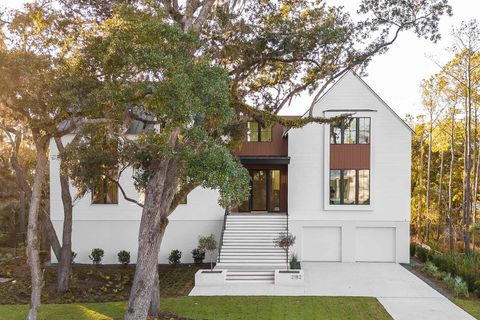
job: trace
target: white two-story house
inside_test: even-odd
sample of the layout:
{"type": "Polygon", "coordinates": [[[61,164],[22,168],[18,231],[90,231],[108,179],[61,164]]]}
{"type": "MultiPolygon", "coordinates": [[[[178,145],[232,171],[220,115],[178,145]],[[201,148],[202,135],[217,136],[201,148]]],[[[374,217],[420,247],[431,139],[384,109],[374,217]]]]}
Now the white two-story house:
{"type": "MultiPolygon", "coordinates": [[[[277,125],[272,128],[263,128],[256,123],[249,123],[249,130],[238,156],[251,175],[251,196],[242,205],[227,212],[217,204],[218,191],[197,188],[188,195],[185,203],[180,205],[171,216],[160,251],[159,263],[166,263],[170,250],[177,249],[183,252],[181,262],[192,263],[191,249],[196,248],[199,236],[214,234],[219,242],[219,254],[216,267],[234,270],[241,266],[271,270],[284,267],[286,258],[285,252],[273,245],[273,239],[286,230],[296,236],[296,242],[289,252],[303,261],[375,262],[409,263],[410,183],[411,129],[368,85],[353,72],[348,72],[328,90],[314,108],[314,115],[327,117],[348,113],[352,117],[341,123],[332,125],[311,124],[299,129],[290,129],[277,125]]],[[[132,262],[136,261],[137,242],[141,208],[123,199],[116,186],[105,183],[92,194],[87,194],[75,204],[73,215],[73,249],[77,254],[76,263],[90,263],[88,256],[93,248],[102,248],[105,252],[104,263],[117,263],[117,253],[121,250],[128,250],[132,256],[132,262]]],[[[53,142],[51,146],[50,176],[51,218],[59,235],[63,224],[63,210],[60,193],[58,152],[53,142]]],[[[134,189],[131,173],[124,172],[121,183],[130,197],[141,197],[134,189]]],[[[230,280],[242,280],[232,272],[230,280]]]]}

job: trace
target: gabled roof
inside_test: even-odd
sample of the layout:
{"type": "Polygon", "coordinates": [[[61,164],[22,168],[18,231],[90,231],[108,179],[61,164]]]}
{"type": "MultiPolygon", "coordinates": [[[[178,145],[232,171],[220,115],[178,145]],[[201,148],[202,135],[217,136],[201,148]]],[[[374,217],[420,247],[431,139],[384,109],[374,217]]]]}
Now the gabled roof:
{"type": "Polygon", "coordinates": [[[405,127],[407,129],[412,133],[416,133],[415,132],[397,113],[378,95],[361,77],[352,70],[350,69],[337,80],[320,98],[317,103],[319,103],[327,94],[331,92],[331,90],[340,84],[345,77],[349,74],[353,75],[354,76],[382,103],[386,108],[386,109],[390,111],[394,117],[398,119],[405,127]]]}

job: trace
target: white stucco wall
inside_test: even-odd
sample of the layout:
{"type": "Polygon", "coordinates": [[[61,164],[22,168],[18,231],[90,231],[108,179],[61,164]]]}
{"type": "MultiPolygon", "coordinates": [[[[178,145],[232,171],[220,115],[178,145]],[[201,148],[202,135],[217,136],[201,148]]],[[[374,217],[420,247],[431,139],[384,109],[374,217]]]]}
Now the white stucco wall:
{"type": "MultiPolygon", "coordinates": [[[[103,263],[117,263],[117,253],[121,250],[128,250],[131,254],[131,262],[135,263],[136,259],[141,208],[135,204],[124,200],[120,192],[118,204],[91,204],[91,194],[87,194],[75,203],[73,211],[73,230],[72,241],[73,249],[77,254],[75,261],[79,263],[90,263],[88,256],[93,248],[102,248],[105,252],[103,263]]],[[[181,261],[186,263],[193,262],[190,251],[198,246],[198,236],[214,234],[219,240],[223,222],[224,210],[217,204],[218,192],[210,189],[197,188],[188,195],[187,204],[181,204],[172,214],[169,218],[169,223],[161,247],[159,259],[159,263],[167,263],[169,253],[174,249],[178,249],[183,252],[181,261]]],[[[61,199],[59,176],[59,162],[57,158],[58,152],[53,140],[50,145],[50,190],[51,218],[60,240],[63,222],[63,207],[61,199]]],[[[127,170],[123,173],[120,181],[129,197],[138,199],[139,195],[134,187],[132,178],[132,170],[127,170]]],[[[73,137],[64,137],[64,143],[68,143],[73,137]]],[[[76,194],[76,189],[71,187],[72,196],[76,194]]],[[[53,254],[53,262],[56,262],[53,254]]]]}
{"type": "MultiPolygon", "coordinates": [[[[370,167],[371,185],[370,192],[371,206],[352,206],[341,208],[328,205],[329,159],[329,125],[312,124],[300,129],[289,130],[289,191],[288,198],[290,229],[297,237],[297,242],[293,249],[301,258],[303,252],[320,250],[319,243],[335,242],[334,246],[340,246],[342,261],[359,261],[356,250],[358,241],[357,230],[362,227],[394,227],[395,243],[391,244],[396,262],[409,262],[410,183],[411,131],[354,73],[347,73],[324,96],[315,107],[314,116],[331,116],[343,113],[350,113],[352,109],[364,111],[354,113],[354,116],[371,118],[371,163],[370,167]],[[340,244],[337,240],[319,239],[309,235],[309,243],[305,243],[302,235],[306,232],[312,234],[311,230],[304,230],[313,226],[341,227],[340,244]],[[346,110],[335,112],[324,112],[327,110],[346,110]]],[[[383,242],[389,239],[377,239],[377,243],[383,242]]],[[[386,249],[380,248],[372,247],[372,251],[386,249]]],[[[307,257],[316,255],[307,253],[307,257]]],[[[318,228],[318,233],[325,229],[318,228]]],[[[372,255],[372,259],[378,259],[372,255]]]]}

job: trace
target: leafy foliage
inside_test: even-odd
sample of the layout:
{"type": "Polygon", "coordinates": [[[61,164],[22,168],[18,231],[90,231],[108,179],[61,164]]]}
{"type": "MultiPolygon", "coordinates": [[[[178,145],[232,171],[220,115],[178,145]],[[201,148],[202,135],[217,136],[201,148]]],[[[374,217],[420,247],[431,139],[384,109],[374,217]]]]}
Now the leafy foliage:
{"type": "Polygon", "coordinates": [[[176,266],[176,265],[180,264],[181,260],[182,253],[180,250],[176,249],[175,249],[171,251],[168,258],[169,264],[176,266]]]}
{"type": "Polygon", "coordinates": [[[92,263],[95,265],[100,265],[104,255],[104,250],[99,248],[94,248],[89,256],[88,256],[91,261],[92,259],[92,263]]]}
{"type": "Polygon", "coordinates": [[[208,236],[203,236],[199,237],[198,244],[198,248],[201,252],[205,253],[209,253],[210,259],[210,265],[212,270],[213,268],[213,256],[216,250],[218,245],[214,235],[212,234],[208,236]]]}
{"type": "Polygon", "coordinates": [[[196,248],[192,250],[192,256],[194,260],[194,263],[198,265],[202,263],[205,258],[205,252],[202,251],[198,248],[196,248]]]}
{"type": "Polygon", "coordinates": [[[168,25],[160,13],[156,16],[127,7],[121,7],[113,16],[97,27],[102,37],[93,36],[87,39],[85,46],[76,58],[75,67],[78,73],[82,75],[81,81],[91,83],[90,92],[84,99],[89,102],[88,109],[112,120],[113,122],[82,128],[82,137],[71,142],[62,156],[65,162],[65,169],[74,179],[76,186],[81,190],[90,190],[99,178],[112,170],[117,164],[121,169],[129,166],[135,169],[134,180],[139,191],[144,190],[157,160],[163,157],[173,157],[178,159],[180,185],[192,185],[219,189],[221,196],[220,202],[223,206],[242,201],[248,190],[248,174],[229,150],[228,129],[233,123],[235,113],[229,102],[228,77],[224,70],[211,64],[208,56],[192,57],[191,52],[202,50],[202,46],[196,37],[185,33],[177,27],[168,25]],[[156,124],[143,131],[134,141],[125,134],[131,125],[132,119],[124,121],[125,111],[132,116],[141,109],[156,124]],[[167,142],[173,131],[180,129],[180,140],[173,149],[167,142]],[[110,76],[100,79],[96,76],[99,72],[110,76]],[[104,55],[108,51],[108,60],[104,55]],[[161,127],[160,132],[155,126],[161,127]]]}
{"type": "Polygon", "coordinates": [[[290,263],[290,269],[301,269],[301,264],[296,254],[292,254],[291,256],[290,263]]]}
{"type": "Polygon", "coordinates": [[[295,243],[296,237],[290,233],[282,232],[274,241],[276,246],[281,248],[285,251],[287,251],[289,247],[293,246],[295,243]]]}
{"type": "Polygon", "coordinates": [[[130,263],[130,252],[123,250],[122,250],[118,252],[118,261],[122,264],[126,266],[127,265],[130,263]]]}

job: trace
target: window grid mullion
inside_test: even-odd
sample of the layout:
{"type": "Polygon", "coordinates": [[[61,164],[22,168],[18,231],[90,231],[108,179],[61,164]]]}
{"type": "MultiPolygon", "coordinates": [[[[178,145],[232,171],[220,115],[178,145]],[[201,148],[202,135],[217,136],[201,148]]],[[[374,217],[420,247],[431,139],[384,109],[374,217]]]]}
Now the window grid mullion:
{"type": "Polygon", "coordinates": [[[355,204],[358,205],[359,203],[359,170],[355,170],[355,204]]]}
{"type": "Polygon", "coordinates": [[[344,188],[345,190],[344,183],[344,169],[340,170],[340,204],[344,204],[344,188]]]}

